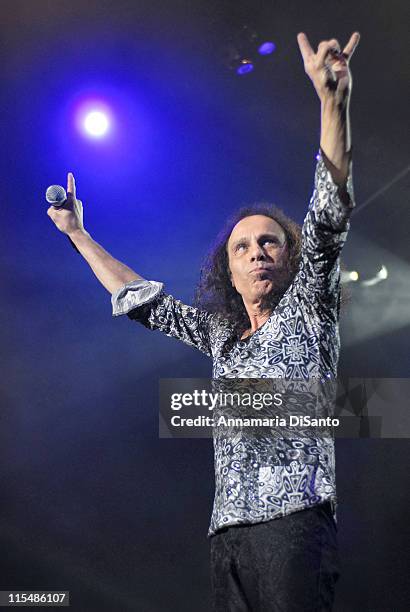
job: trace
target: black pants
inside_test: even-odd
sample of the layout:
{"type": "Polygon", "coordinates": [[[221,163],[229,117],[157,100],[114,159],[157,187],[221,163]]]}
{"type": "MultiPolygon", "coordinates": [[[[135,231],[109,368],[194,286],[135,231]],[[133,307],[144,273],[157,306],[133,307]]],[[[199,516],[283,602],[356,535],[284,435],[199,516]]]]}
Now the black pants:
{"type": "Polygon", "coordinates": [[[331,513],[330,503],[325,503],[289,515],[261,523],[226,528],[211,537],[211,574],[214,608],[215,612],[326,612],[332,609],[335,585],[339,575],[337,528],[331,513]]]}

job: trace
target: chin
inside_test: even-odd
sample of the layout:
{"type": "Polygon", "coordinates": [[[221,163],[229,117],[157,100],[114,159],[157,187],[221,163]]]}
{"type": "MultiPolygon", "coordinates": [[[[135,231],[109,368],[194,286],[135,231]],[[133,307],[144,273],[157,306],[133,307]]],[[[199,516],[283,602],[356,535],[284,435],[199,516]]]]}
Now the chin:
{"type": "Polygon", "coordinates": [[[271,292],[273,288],[273,284],[271,280],[266,279],[258,281],[255,285],[254,288],[255,295],[259,297],[263,297],[269,295],[271,292]]]}

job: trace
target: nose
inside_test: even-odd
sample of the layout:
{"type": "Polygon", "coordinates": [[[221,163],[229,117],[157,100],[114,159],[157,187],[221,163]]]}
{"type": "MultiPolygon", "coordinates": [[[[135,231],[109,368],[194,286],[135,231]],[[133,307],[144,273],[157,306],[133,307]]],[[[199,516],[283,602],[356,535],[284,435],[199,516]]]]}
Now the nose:
{"type": "Polygon", "coordinates": [[[251,262],[256,261],[258,261],[266,259],[266,254],[264,250],[261,246],[256,240],[251,246],[250,250],[250,254],[251,262]]]}

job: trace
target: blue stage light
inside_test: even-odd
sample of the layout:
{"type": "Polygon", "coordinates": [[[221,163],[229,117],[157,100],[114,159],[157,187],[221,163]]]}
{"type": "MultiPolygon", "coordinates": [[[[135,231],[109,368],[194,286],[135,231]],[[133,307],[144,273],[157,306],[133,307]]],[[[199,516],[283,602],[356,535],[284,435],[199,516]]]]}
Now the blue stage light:
{"type": "Polygon", "coordinates": [[[267,41],[260,45],[258,51],[261,55],[266,55],[270,54],[274,51],[276,47],[274,43],[273,42],[269,42],[267,41]]]}
{"type": "Polygon", "coordinates": [[[253,63],[249,60],[243,59],[237,69],[237,74],[242,75],[246,74],[250,72],[254,69],[254,67],[253,63]]]}

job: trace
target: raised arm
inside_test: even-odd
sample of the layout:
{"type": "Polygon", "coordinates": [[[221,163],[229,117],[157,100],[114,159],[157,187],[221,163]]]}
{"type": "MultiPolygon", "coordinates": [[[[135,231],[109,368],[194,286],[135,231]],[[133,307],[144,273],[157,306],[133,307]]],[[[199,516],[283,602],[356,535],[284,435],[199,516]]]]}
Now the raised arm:
{"type": "Polygon", "coordinates": [[[87,262],[102,285],[112,294],[125,284],[143,278],[127,266],[113,257],[91,237],[84,227],[83,220],[83,209],[82,202],[76,198],[76,189],[74,175],[68,172],[67,183],[67,202],[61,207],[50,206],[47,213],[59,230],[69,236],[81,254],[87,262]]]}
{"type": "Polygon", "coordinates": [[[341,193],[348,177],[351,157],[350,102],[352,87],[352,77],[349,66],[350,60],[360,40],[360,34],[355,31],[341,53],[340,43],[335,39],[320,42],[316,54],[311,46],[305,33],[299,33],[297,39],[303,59],[305,71],[311,80],[321,103],[321,131],[320,146],[324,154],[323,159],[341,193]]]}
{"type": "Polygon", "coordinates": [[[341,54],[339,42],[335,39],[319,43],[317,54],[314,52],[305,34],[299,33],[297,39],[304,63],[304,67],[315,88],[321,103],[321,128],[320,149],[317,159],[314,189],[302,230],[302,253],[300,270],[296,280],[298,290],[310,303],[325,307],[327,313],[337,306],[340,277],[340,253],[345,242],[350,224],[349,220],[354,204],[354,199],[352,175],[351,140],[349,109],[352,81],[349,65],[349,61],[358,43],[360,37],[358,33],[354,33],[341,54]]]}

